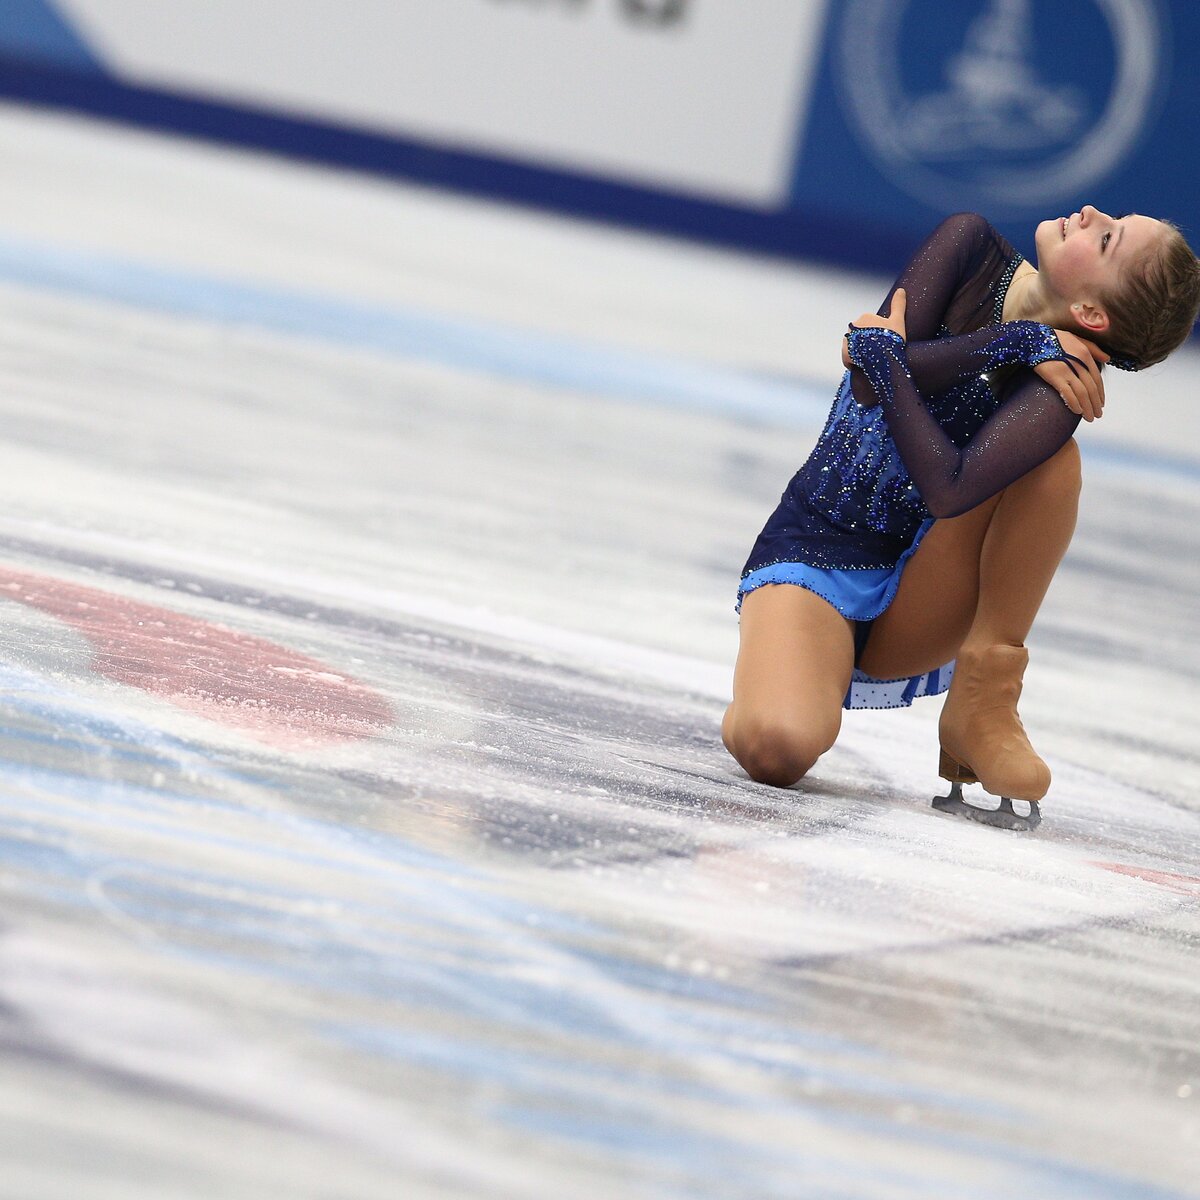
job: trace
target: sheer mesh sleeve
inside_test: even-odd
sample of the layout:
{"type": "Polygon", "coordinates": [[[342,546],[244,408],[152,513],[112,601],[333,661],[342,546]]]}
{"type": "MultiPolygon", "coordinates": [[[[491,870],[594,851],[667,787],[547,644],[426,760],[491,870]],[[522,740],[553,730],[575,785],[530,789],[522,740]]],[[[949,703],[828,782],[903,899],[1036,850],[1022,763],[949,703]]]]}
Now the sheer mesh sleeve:
{"type": "Polygon", "coordinates": [[[1023,320],[1008,322],[966,334],[906,345],[908,369],[919,391],[931,395],[943,392],[963,381],[1004,366],[1018,364],[1032,367],[1050,360],[1068,361],[1072,356],[1066,355],[1053,328],[1033,321],[1023,320]]]}
{"type": "MultiPolygon", "coordinates": [[[[1085,371],[1086,365],[1064,351],[1052,327],[1031,321],[1013,321],[957,336],[947,336],[924,342],[908,342],[906,349],[908,370],[919,392],[927,396],[938,395],[964,381],[1009,365],[1035,366],[1052,359],[1076,363],[1085,371]]],[[[871,408],[880,399],[859,372],[853,372],[851,382],[853,394],[860,405],[871,408]]]]}
{"type": "Polygon", "coordinates": [[[905,467],[930,513],[938,519],[962,514],[1011,484],[1052,455],[1068,441],[1081,419],[1068,409],[1057,392],[1031,373],[1022,372],[1009,383],[998,409],[960,451],[925,407],[909,371],[904,340],[893,331],[878,327],[852,328],[848,336],[851,357],[883,406],[890,433],[905,467]]]}
{"type": "MultiPolygon", "coordinates": [[[[1033,321],[1020,321],[996,324],[955,336],[941,336],[950,306],[966,308],[991,307],[993,278],[981,275],[979,269],[996,237],[989,223],[976,213],[959,213],[945,219],[920,246],[889,291],[878,315],[889,315],[896,289],[903,287],[906,292],[907,364],[918,391],[926,395],[938,395],[964,380],[1012,364],[1035,366],[1050,359],[1069,360],[1051,328],[1033,321]]],[[[859,403],[869,408],[878,399],[860,377],[851,376],[852,390],[859,403]]]]}
{"type": "Polygon", "coordinates": [[[957,213],[941,222],[914,254],[889,291],[879,310],[881,316],[888,315],[896,288],[905,288],[907,301],[906,326],[908,340],[913,343],[929,342],[937,338],[943,327],[952,302],[970,283],[986,253],[987,243],[994,233],[987,220],[975,213],[957,213]]]}

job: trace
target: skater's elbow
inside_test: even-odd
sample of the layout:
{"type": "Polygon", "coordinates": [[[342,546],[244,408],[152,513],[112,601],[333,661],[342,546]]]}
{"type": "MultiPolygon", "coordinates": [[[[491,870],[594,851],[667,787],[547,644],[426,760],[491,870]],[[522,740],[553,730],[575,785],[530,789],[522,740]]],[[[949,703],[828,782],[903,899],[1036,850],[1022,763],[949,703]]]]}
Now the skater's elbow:
{"type": "Polygon", "coordinates": [[[923,497],[927,509],[932,517],[940,520],[958,516],[970,510],[975,505],[969,502],[964,502],[961,498],[951,495],[937,495],[933,497],[923,497]]]}
{"type": "Polygon", "coordinates": [[[990,497],[977,494],[981,489],[966,483],[956,475],[921,493],[925,505],[931,516],[937,519],[946,519],[959,516],[973,509],[990,497]]]}

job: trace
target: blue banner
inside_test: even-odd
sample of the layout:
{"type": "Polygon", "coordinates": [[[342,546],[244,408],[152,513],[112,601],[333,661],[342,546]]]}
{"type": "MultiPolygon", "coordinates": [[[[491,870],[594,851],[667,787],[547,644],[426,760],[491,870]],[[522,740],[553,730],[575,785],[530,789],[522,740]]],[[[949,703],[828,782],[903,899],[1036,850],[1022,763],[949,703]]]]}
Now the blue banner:
{"type": "Polygon", "coordinates": [[[814,97],[798,151],[791,198],[793,210],[820,224],[855,222],[875,231],[876,241],[915,241],[944,215],[967,208],[987,215],[1022,251],[1031,252],[1036,222],[1071,213],[1087,202],[1113,213],[1137,211],[1175,220],[1194,241],[1200,240],[1200,168],[1193,148],[1200,97],[1194,60],[1200,45],[1200,5],[1191,0],[983,0],[953,5],[942,0],[845,0],[831,8],[814,97]]]}

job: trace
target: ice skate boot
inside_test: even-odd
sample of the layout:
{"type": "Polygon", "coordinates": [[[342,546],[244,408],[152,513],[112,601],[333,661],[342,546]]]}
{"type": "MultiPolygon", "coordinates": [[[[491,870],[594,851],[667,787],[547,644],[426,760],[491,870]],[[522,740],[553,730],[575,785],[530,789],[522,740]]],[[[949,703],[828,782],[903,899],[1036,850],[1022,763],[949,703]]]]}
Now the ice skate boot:
{"type": "Polygon", "coordinates": [[[1039,803],[1050,786],[1050,770],[1032,748],[1016,710],[1029,653],[1024,647],[996,645],[960,653],[939,724],[940,755],[939,774],[952,784],[949,795],[932,799],[934,808],[1002,828],[1029,831],[1041,821],[1039,803]],[[962,785],[979,782],[988,793],[1000,797],[998,808],[984,808],[967,802],[962,795],[962,785]],[[1025,801],[1029,806],[1028,816],[1015,812],[1012,800],[1025,801]]]}

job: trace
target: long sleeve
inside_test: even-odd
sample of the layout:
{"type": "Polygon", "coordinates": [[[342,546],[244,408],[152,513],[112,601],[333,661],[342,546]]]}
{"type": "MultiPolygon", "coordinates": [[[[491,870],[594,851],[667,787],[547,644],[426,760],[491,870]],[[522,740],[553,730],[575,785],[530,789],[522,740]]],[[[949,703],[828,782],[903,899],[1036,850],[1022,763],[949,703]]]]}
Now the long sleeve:
{"type": "MultiPolygon", "coordinates": [[[[908,371],[918,391],[926,397],[939,395],[957,385],[1012,364],[1033,367],[1050,360],[1070,361],[1073,357],[1065,353],[1052,327],[1031,321],[1013,321],[956,336],[947,336],[923,342],[907,342],[906,349],[908,371]]],[[[856,400],[866,408],[878,403],[878,397],[860,372],[852,372],[851,387],[856,400]]]]}
{"type": "Polygon", "coordinates": [[[944,219],[915,252],[888,292],[879,310],[879,315],[888,315],[895,291],[904,287],[907,298],[906,327],[910,343],[930,342],[944,332],[947,316],[956,297],[969,286],[997,235],[985,218],[976,213],[962,212],[944,219]]]}
{"type": "Polygon", "coordinates": [[[890,329],[869,327],[849,331],[850,356],[882,405],[888,429],[906,469],[931,515],[942,518],[964,513],[1012,483],[1055,453],[1073,434],[1080,418],[1068,409],[1058,394],[1032,373],[1020,372],[1003,395],[999,407],[960,451],[927,409],[910,373],[904,340],[890,329]]]}
{"type": "MultiPolygon", "coordinates": [[[[878,313],[888,315],[896,289],[904,287],[907,299],[906,324],[908,368],[920,394],[935,396],[968,379],[1013,363],[1032,367],[1050,359],[1067,359],[1051,328],[1031,321],[999,322],[993,276],[980,268],[996,254],[998,236],[986,219],[974,213],[958,213],[943,220],[916,251],[888,293],[878,313]],[[951,309],[969,309],[968,325],[978,322],[981,310],[989,323],[968,333],[947,335],[946,324],[951,309]]],[[[876,399],[860,377],[852,376],[852,388],[859,403],[869,407],[876,399]]],[[[1010,274],[1021,257],[1004,244],[1012,258],[1010,274]]]]}
{"type": "MultiPolygon", "coordinates": [[[[1009,365],[1035,366],[1050,360],[1068,361],[1071,357],[1063,349],[1052,327],[1031,321],[1013,321],[957,336],[947,336],[923,342],[908,342],[906,348],[908,369],[918,391],[927,397],[938,395],[965,381],[1009,365]]],[[[878,402],[878,398],[859,372],[852,374],[852,387],[856,400],[866,408],[878,402]]]]}
{"type": "Polygon", "coordinates": [[[1068,358],[1052,328],[1034,321],[1014,321],[978,330],[972,333],[907,344],[906,353],[909,372],[918,390],[925,395],[938,394],[969,378],[1010,365],[1034,366],[1055,359],[1064,361],[1068,358]]]}

